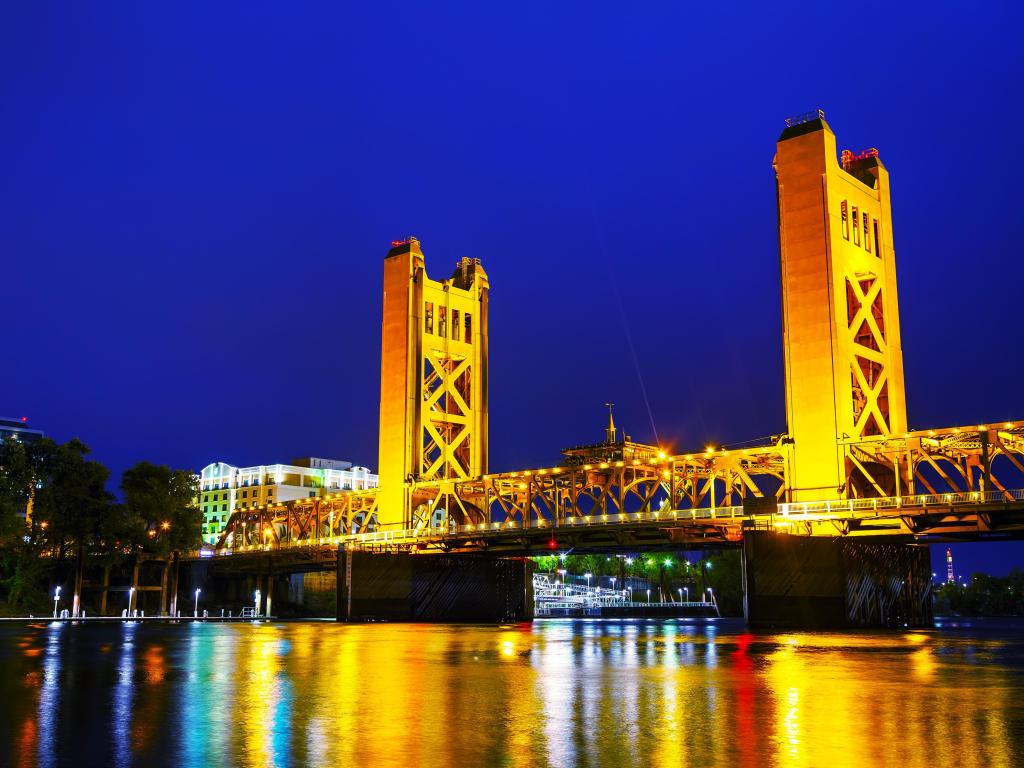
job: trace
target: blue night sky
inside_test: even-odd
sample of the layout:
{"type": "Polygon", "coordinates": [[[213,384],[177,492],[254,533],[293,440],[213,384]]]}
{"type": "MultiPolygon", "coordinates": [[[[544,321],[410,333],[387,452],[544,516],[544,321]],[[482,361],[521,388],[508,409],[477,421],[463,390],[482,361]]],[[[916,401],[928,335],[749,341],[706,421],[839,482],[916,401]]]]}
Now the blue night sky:
{"type": "MultiPolygon", "coordinates": [[[[376,466],[381,263],[392,238],[419,236],[432,277],[447,277],[460,256],[480,257],[491,278],[491,469],[553,465],[563,446],[600,440],[606,399],[635,440],[654,440],[636,367],[640,369],[659,437],[679,450],[770,435],[785,430],[773,152],[786,116],[822,107],[842,148],[876,147],[890,171],[910,421],[915,429],[1024,418],[1019,297],[1024,271],[1019,244],[1022,202],[1015,170],[1024,129],[1022,15],[1017,4],[851,5],[814,4],[790,14],[776,5],[569,3],[459,4],[92,4],[8,3],[0,13],[0,139],[5,150],[0,185],[0,235],[5,359],[0,414],[22,416],[57,439],[80,436],[116,474],[141,458],[196,469],[213,460],[255,465],[316,454],[376,466]]],[[[958,572],[1024,565],[1024,545],[955,545],[958,572]]]]}

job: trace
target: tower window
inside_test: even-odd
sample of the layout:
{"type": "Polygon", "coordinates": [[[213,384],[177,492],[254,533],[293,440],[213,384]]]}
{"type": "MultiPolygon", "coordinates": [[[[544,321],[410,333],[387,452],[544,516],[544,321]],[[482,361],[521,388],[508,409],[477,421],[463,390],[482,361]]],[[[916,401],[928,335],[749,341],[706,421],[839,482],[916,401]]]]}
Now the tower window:
{"type": "Polygon", "coordinates": [[[881,246],[879,238],[879,229],[878,222],[876,219],[873,223],[873,229],[875,246],[875,250],[876,256],[881,257],[881,246]]]}
{"type": "Polygon", "coordinates": [[[465,335],[464,338],[467,343],[472,343],[472,317],[470,313],[466,312],[464,315],[465,335]]]}
{"type": "Polygon", "coordinates": [[[863,218],[864,242],[864,246],[867,251],[871,253],[871,240],[869,228],[869,217],[865,214],[863,218]]]}
{"type": "Polygon", "coordinates": [[[452,309],[452,339],[457,341],[461,339],[460,315],[460,311],[456,309],[452,309]]]}
{"type": "Polygon", "coordinates": [[[854,241],[855,245],[860,245],[859,214],[857,207],[853,207],[852,216],[852,225],[854,241]]]}
{"type": "Polygon", "coordinates": [[[443,306],[438,306],[438,335],[444,338],[447,338],[447,308],[443,306]]]}
{"type": "Polygon", "coordinates": [[[849,240],[849,217],[848,202],[844,199],[841,203],[841,214],[842,234],[844,239],[849,240]]]}
{"type": "Polygon", "coordinates": [[[426,302],[425,307],[425,333],[429,334],[433,334],[434,330],[434,306],[432,302],[426,302]]]}

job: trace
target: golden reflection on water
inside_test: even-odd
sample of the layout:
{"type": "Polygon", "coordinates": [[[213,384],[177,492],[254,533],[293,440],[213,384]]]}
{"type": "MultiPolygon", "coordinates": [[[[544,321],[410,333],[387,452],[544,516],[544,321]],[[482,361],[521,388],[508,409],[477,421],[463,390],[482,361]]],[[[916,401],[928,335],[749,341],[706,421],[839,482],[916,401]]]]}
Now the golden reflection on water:
{"type": "Polygon", "coordinates": [[[0,659],[0,686],[14,713],[0,724],[7,762],[21,766],[58,764],[85,727],[93,736],[80,764],[244,765],[437,766],[656,766],[780,766],[890,766],[932,768],[943,753],[960,768],[1020,765],[1024,718],[1024,669],[1012,637],[914,633],[753,635],[736,625],[632,621],[550,621],[502,627],[309,623],[108,627],[43,627],[26,630],[0,659]]]}

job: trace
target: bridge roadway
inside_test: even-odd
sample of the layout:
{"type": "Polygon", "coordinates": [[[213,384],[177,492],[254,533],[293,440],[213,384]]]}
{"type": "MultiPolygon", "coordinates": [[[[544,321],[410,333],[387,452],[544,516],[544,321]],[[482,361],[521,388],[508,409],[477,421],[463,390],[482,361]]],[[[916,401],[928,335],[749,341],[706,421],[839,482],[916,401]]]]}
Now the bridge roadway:
{"type": "Polygon", "coordinates": [[[328,568],[336,564],[338,548],[371,552],[462,553],[525,556],[572,550],[579,553],[739,546],[743,530],[770,530],[808,536],[888,537],[892,541],[941,542],[960,540],[1008,540],[1024,538],[1024,488],[1000,491],[935,494],[836,501],[781,503],[768,514],[741,506],[570,516],[554,526],[541,519],[448,526],[449,530],[434,528],[371,531],[347,535],[218,549],[215,557],[231,559],[240,569],[257,560],[304,571],[328,568]]]}

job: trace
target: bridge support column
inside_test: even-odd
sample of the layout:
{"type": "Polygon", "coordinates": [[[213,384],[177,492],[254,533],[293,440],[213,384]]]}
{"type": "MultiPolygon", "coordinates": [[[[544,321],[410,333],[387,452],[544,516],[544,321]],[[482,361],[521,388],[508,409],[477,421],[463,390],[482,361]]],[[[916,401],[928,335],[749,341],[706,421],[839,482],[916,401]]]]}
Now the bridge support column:
{"type": "Polygon", "coordinates": [[[931,626],[933,622],[930,555],[928,546],[845,537],[831,539],[748,530],[744,532],[743,553],[744,610],[748,625],[753,628],[786,627],[808,629],[840,628],[917,627],[931,626]]]}
{"type": "Polygon", "coordinates": [[[338,621],[384,620],[401,621],[505,623],[533,620],[532,572],[530,561],[525,559],[495,558],[461,555],[418,555],[403,553],[380,554],[341,550],[338,559],[338,621]]]}

